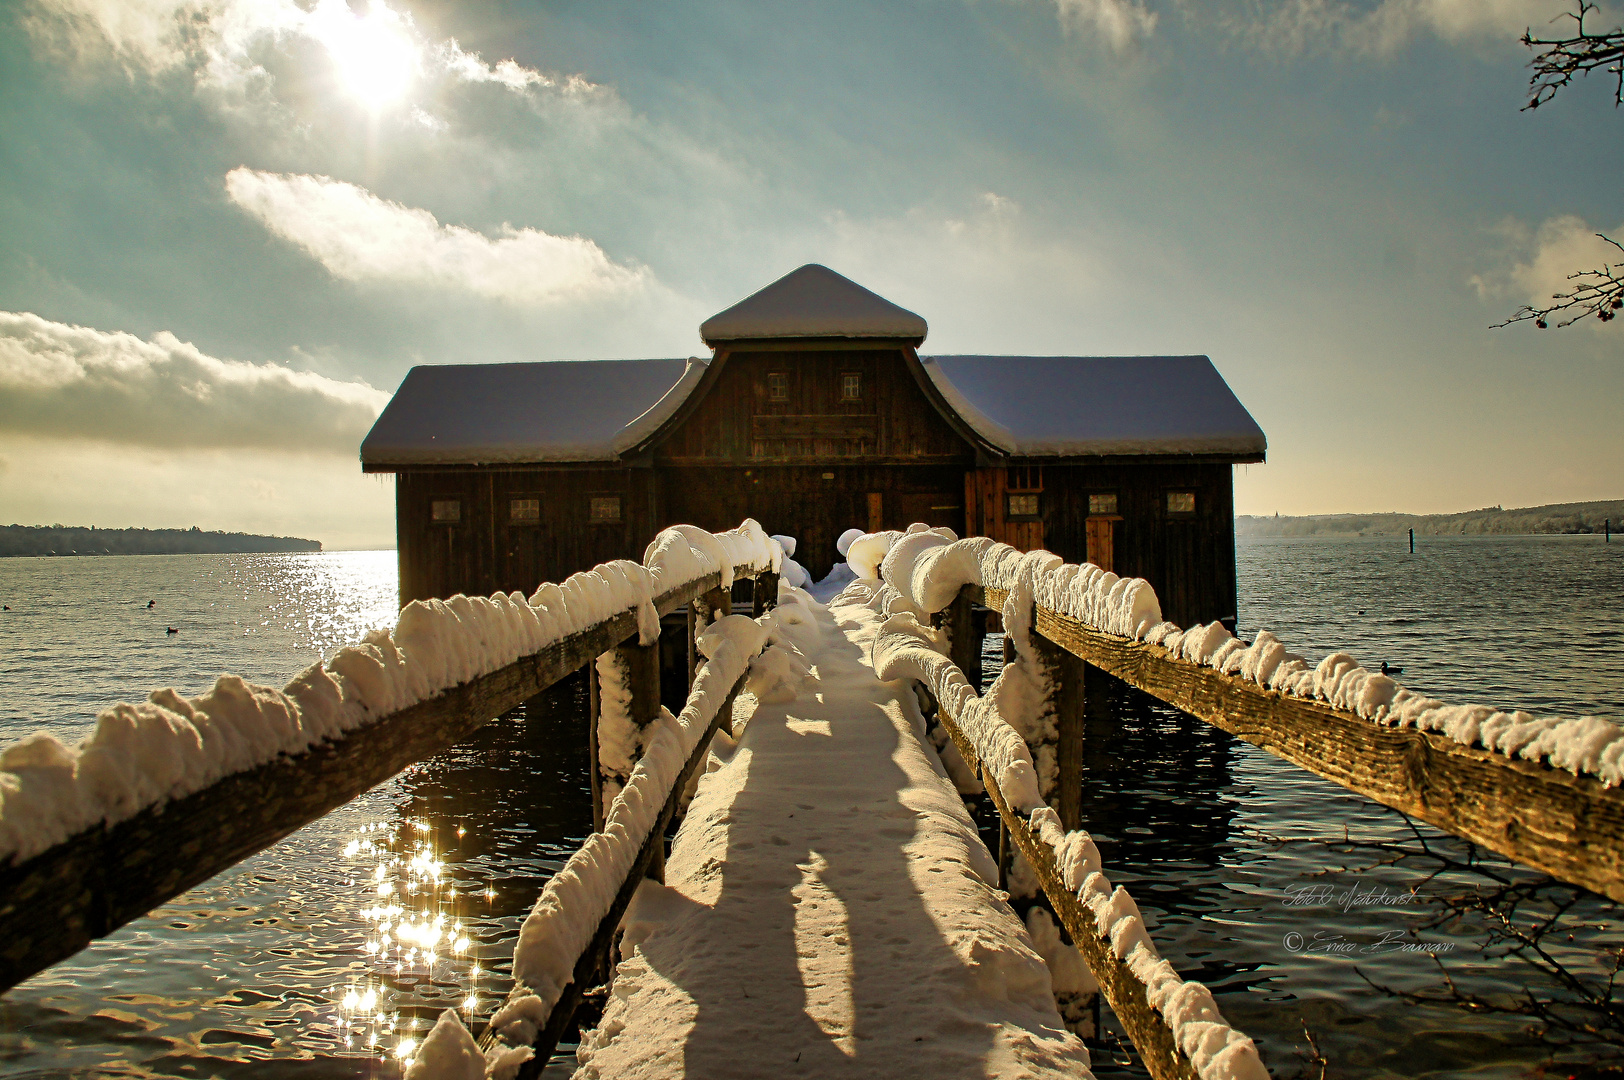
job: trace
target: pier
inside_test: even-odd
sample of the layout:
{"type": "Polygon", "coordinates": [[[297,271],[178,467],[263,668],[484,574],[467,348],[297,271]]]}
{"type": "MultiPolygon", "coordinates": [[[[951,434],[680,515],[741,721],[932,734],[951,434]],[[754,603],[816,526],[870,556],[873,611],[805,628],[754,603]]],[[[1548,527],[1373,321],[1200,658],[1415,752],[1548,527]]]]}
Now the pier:
{"type": "Polygon", "coordinates": [[[29,739],[4,752],[6,872],[0,883],[0,985],[12,986],[473,731],[583,667],[592,672],[594,833],[538,896],[514,949],[515,990],[483,1026],[447,1012],[419,1048],[412,1076],[536,1076],[589,1002],[579,1054],[584,1076],[1090,1075],[1086,1045],[1100,1003],[1114,1011],[1152,1077],[1247,1078],[1269,1075],[1250,1039],[1227,1023],[1204,985],[1184,980],[1160,955],[1131,895],[1113,886],[1091,838],[1078,801],[1085,738],[1110,728],[1100,681],[1113,677],[1350,789],[1561,880],[1624,899],[1624,795],[1617,786],[1624,730],[1601,719],[1555,721],[1426,699],[1336,653],[1313,668],[1265,633],[1241,642],[1219,623],[1181,628],[1165,621],[1148,583],[926,526],[858,537],[847,556],[855,579],[823,602],[778,580],[784,550],[750,520],[725,534],[684,527],[663,531],[644,555],[520,595],[409,604],[397,626],[302,672],[282,692],[229,679],[190,703],[167,691],[105,712],[97,733],[76,751],[29,739]],[[1007,665],[982,687],[981,628],[994,611],[1007,632],[1007,665]],[[964,796],[989,798],[1002,824],[996,852],[982,843],[964,796]],[[662,655],[689,687],[679,714],[659,706],[662,655]],[[661,618],[687,609],[685,644],[661,649],[661,618]],[[123,772],[108,773],[109,750],[124,754],[123,772]]]}

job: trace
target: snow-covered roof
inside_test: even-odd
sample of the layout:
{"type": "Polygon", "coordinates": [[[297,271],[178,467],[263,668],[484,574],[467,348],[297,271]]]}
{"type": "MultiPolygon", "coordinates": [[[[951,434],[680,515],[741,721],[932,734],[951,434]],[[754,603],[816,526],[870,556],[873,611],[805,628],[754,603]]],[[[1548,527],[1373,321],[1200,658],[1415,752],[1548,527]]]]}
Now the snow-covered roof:
{"type": "Polygon", "coordinates": [[[610,461],[658,427],[685,400],[705,370],[706,360],[692,359],[557,361],[526,363],[420,366],[412,368],[360,447],[363,466],[551,461],[610,461]]]}
{"type": "Polygon", "coordinates": [[[1083,456],[1129,454],[1185,454],[1262,455],[1266,448],[1265,435],[1206,356],[1103,357],[921,356],[922,365],[949,405],[983,438],[1012,456],[1083,456]]]}
{"type": "Polygon", "coordinates": [[[903,339],[919,345],[928,333],[924,318],[896,305],[822,265],[807,264],[705,321],[700,328],[701,338],[708,344],[732,340],[786,338],[864,338],[903,339]]]}

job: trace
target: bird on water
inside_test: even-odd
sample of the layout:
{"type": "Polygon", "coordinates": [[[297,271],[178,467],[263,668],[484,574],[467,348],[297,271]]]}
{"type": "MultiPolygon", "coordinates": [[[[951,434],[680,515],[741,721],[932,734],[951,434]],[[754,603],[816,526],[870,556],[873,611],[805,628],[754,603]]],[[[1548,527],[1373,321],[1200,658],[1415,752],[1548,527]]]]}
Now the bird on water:
{"type": "Polygon", "coordinates": [[[171,626],[167,628],[166,633],[168,635],[173,635],[178,634],[178,629],[171,626]]]}
{"type": "Polygon", "coordinates": [[[1391,666],[1385,661],[1383,661],[1380,668],[1381,674],[1390,675],[1402,674],[1404,669],[1400,666],[1391,666]]]}

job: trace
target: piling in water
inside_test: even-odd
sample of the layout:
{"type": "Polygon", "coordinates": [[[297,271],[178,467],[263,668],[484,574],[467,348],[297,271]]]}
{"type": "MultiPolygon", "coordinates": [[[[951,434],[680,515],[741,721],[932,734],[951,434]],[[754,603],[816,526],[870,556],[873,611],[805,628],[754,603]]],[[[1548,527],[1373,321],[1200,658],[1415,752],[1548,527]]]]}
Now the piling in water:
{"type": "Polygon", "coordinates": [[[1415,549],[1414,536],[1414,530],[1412,528],[1408,530],[1409,534],[1409,552],[1413,554],[1415,549]]]}

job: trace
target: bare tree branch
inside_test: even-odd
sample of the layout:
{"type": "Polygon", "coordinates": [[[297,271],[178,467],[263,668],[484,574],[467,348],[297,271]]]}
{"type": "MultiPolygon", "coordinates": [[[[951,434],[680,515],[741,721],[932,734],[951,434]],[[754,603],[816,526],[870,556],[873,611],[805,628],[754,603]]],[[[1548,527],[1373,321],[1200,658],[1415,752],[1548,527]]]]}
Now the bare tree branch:
{"type": "Polygon", "coordinates": [[[1399,868],[1423,875],[1418,889],[1430,883],[1445,888],[1426,897],[1433,909],[1409,929],[1412,936],[1442,928],[1480,935],[1479,953],[1484,959],[1518,962],[1526,979],[1521,994],[1486,996],[1461,987],[1436,953],[1430,954],[1442,985],[1426,991],[1397,990],[1374,981],[1356,967],[1356,973],[1376,992],[1416,1004],[1450,1005],[1472,1013],[1525,1017],[1533,1023],[1533,1031],[1550,1046],[1614,1062],[1624,1047],[1624,1000],[1618,996],[1624,967],[1624,942],[1616,928],[1620,904],[1486,855],[1471,844],[1436,846],[1412,819],[1404,818],[1412,837],[1405,841],[1355,839],[1345,828],[1342,838],[1263,838],[1276,846],[1309,843],[1343,855],[1351,861],[1322,869],[1321,874],[1364,873],[1377,868],[1399,868]],[[1575,965],[1587,953],[1588,964],[1575,965]]]}
{"type": "Polygon", "coordinates": [[[1530,79],[1531,98],[1524,109],[1535,109],[1553,98],[1557,92],[1571,83],[1574,75],[1602,69],[1615,76],[1615,105],[1624,104],[1624,27],[1597,33],[1586,30],[1585,18],[1598,10],[1596,5],[1585,0],[1579,0],[1577,12],[1566,13],[1559,18],[1574,19],[1577,33],[1570,37],[1537,38],[1527,29],[1521,40],[1529,48],[1538,50],[1530,65],[1534,72],[1530,79]]]}
{"type": "MultiPolygon", "coordinates": [[[[1490,328],[1498,328],[1531,320],[1538,329],[1547,329],[1553,316],[1560,317],[1555,326],[1562,329],[1588,316],[1594,316],[1601,322],[1611,321],[1624,306],[1624,262],[1605,264],[1601,269],[1576,272],[1568,276],[1569,281],[1578,283],[1570,291],[1553,293],[1553,303],[1543,307],[1526,306],[1519,308],[1510,318],[1490,328]]],[[[1598,237],[1624,253],[1624,246],[1604,234],[1597,233],[1598,237]]]]}

